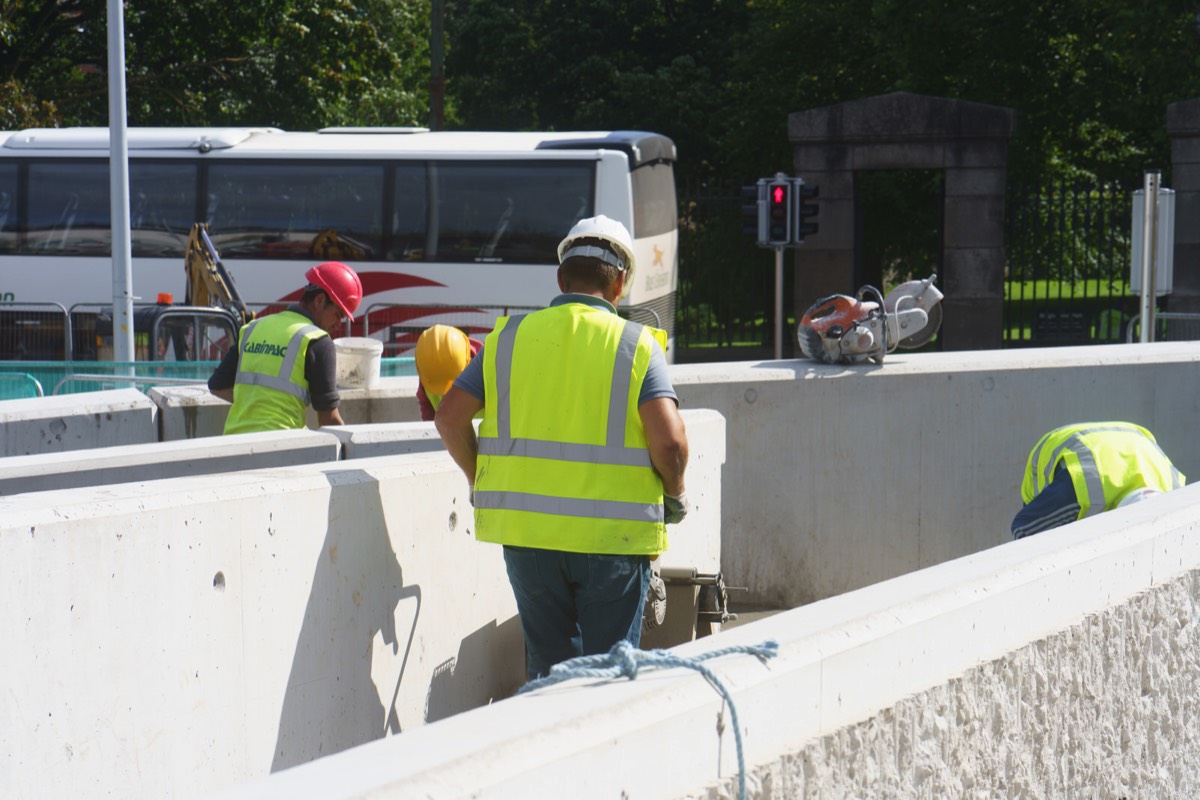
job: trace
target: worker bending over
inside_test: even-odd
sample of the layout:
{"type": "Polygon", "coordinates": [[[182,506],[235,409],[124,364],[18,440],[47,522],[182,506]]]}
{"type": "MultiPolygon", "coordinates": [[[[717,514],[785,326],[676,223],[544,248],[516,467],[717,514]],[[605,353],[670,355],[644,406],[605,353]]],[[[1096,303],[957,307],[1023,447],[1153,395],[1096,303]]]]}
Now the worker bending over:
{"type": "Polygon", "coordinates": [[[477,340],[470,338],[461,330],[452,326],[438,324],[427,328],[419,337],[415,351],[415,363],[419,381],[417,396],[422,421],[433,421],[437,408],[454,381],[483,345],[477,340]]]}
{"type": "Polygon", "coordinates": [[[1115,421],[1073,424],[1053,429],[1040,439],[1029,455],[1021,488],[1022,499],[1025,504],[1012,521],[1012,536],[1017,539],[1059,526],[1183,486],[1186,480],[1159,447],[1154,437],[1147,429],[1131,423],[1115,421]]]}
{"type": "Polygon", "coordinates": [[[225,423],[224,434],[304,428],[306,409],[311,404],[321,426],[344,424],[338,409],[340,398],[336,386],[336,351],[331,335],[353,316],[362,298],[362,285],[354,270],[342,262],[325,262],[306,271],[307,285],[299,302],[280,312],[255,319],[240,329],[237,347],[229,350],[210,378],[207,386],[215,395],[233,403],[225,423]]]}
{"type": "Polygon", "coordinates": [[[664,355],[665,333],[618,317],[614,307],[633,278],[634,260],[631,237],[619,222],[601,216],[580,220],[558,247],[560,295],[546,309],[498,321],[480,353],[457,378],[438,409],[435,422],[448,450],[472,485],[477,540],[501,544],[527,647],[529,680],[546,675],[552,665],[577,656],[604,653],[621,640],[640,645],[643,610],[651,576],[650,559],[667,548],[665,524],[679,522],[687,512],[684,477],[689,447],[664,355]],[[478,440],[471,419],[482,408],[478,440]]]}

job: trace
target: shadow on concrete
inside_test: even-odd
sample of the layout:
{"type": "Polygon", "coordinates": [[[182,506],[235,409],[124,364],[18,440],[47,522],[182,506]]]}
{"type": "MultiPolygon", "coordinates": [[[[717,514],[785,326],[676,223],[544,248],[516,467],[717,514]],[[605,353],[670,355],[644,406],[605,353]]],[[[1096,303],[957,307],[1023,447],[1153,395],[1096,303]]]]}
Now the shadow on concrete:
{"type": "Polygon", "coordinates": [[[425,722],[433,722],[514,695],[524,680],[525,668],[523,657],[524,640],[518,617],[514,616],[499,625],[493,622],[473,632],[462,640],[457,656],[438,665],[432,676],[425,706],[425,722]],[[503,670],[480,670],[481,664],[510,664],[512,668],[503,670]]]}
{"type": "Polygon", "coordinates": [[[384,736],[386,731],[400,732],[394,705],[409,655],[421,603],[420,587],[405,587],[396,552],[392,548],[377,480],[361,470],[342,470],[325,473],[333,488],[328,511],[327,533],[315,569],[283,702],[271,772],[301,764],[384,736]],[[380,654],[379,639],[397,656],[404,651],[393,691],[391,678],[396,668],[385,665],[377,671],[387,675],[376,682],[371,673],[380,654]],[[413,600],[411,628],[397,632],[396,611],[403,600],[413,600]],[[382,703],[388,692],[392,694],[388,709],[382,703]]]}
{"type": "Polygon", "coordinates": [[[838,363],[829,364],[806,358],[785,359],[777,360],[766,360],[753,365],[752,369],[769,369],[773,370],[790,369],[798,376],[805,375],[811,372],[824,376],[830,376],[855,373],[863,373],[877,371],[883,368],[887,362],[886,355],[882,364],[877,364],[869,361],[851,364],[838,363]]]}

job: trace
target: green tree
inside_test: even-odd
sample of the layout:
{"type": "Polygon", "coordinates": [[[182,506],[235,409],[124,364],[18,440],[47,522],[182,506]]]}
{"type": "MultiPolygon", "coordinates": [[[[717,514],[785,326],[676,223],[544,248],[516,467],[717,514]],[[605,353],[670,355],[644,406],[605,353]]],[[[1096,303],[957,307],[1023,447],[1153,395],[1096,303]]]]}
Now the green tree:
{"type": "Polygon", "coordinates": [[[745,102],[736,108],[742,133],[728,144],[744,151],[735,157],[743,161],[781,140],[786,154],[785,128],[764,124],[766,104],[775,99],[782,119],[789,112],[895,91],[906,91],[1010,107],[1017,112],[1018,132],[1012,144],[1011,174],[1019,180],[1086,175],[1109,177],[1169,161],[1164,122],[1166,104],[1194,96],[1200,88],[1196,3],[1184,0],[1132,4],[1118,0],[1010,0],[1004,3],[940,0],[848,0],[810,3],[764,0],[756,4],[746,46],[739,48],[730,72],[745,102]],[[777,68],[782,59],[797,65],[791,74],[777,68]]]}
{"type": "MultiPolygon", "coordinates": [[[[424,123],[427,112],[429,6],[412,0],[248,0],[236,4],[207,0],[129,0],[125,3],[127,110],[130,125],[271,125],[299,130],[326,125],[408,125],[424,123]]],[[[6,126],[107,124],[107,25],[105,0],[2,0],[0,7],[0,99],[9,99],[6,126]]]]}
{"type": "Polygon", "coordinates": [[[736,31],[745,29],[751,12],[745,4],[720,0],[598,0],[584,4],[555,0],[521,0],[499,3],[489,0],[452,0],[448,8],[447,80],[463,128],[490,130],[648,129],[671,136],[680,151],[681,169],[688,171],[713,163],[713,143],[730,117],[725,111],[732,101],[721,78],[732,57],[736,31]]]}

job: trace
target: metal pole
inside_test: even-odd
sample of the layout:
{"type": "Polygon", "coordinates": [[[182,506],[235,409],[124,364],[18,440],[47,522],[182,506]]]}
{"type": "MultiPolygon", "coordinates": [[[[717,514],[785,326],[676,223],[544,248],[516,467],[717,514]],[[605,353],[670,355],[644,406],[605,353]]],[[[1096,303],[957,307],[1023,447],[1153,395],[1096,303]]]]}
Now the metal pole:
{"type": "Polygon", "coordinates": [[[431,29],[430,48],[431,68],[430,91],[430,126],[433,131],[442,131],[444,127],[444,0],[431,0],[431,29]]]}
{"type": "Polygon", "coordinates": [[[114,360],[118,362],[133,362],[135,357],[131,261],[130,208],[129,197],[124,35],[122,0],[107,0],[109,96],[111,239],[112,243],[113,327],[114,360]]]}
{"type": "Polygon", "coordinates": [[[1156,294],[1156,272],[1155,268],[1159,187],[1161,178],[1161,171],[1149,170],[1144,173],[1143,233],[1142,248],[1140,315],[1140,343],[1154,342],[1156,294]]]}
{"type": "Polygon", "coordinates": [[[783,291],[783,247],[775,247],[775,294],[774,357],[777,361],[782,358],[782,325],[783,303],[782,297],[783,291]]]}

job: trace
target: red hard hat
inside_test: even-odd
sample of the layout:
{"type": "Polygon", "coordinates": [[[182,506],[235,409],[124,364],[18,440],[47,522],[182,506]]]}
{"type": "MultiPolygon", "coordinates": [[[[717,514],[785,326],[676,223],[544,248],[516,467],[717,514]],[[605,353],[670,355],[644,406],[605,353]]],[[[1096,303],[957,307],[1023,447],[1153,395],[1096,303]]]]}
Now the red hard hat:
{"type": "Polygon", "coordinates": [[[362,298],[362,287],[360,279],[352,268],[341,262],[331,261],[322,263],[310,269],[305,276],[310,283],[320,287],[340,307],[347,317],[353,318],[362,298]]]}

